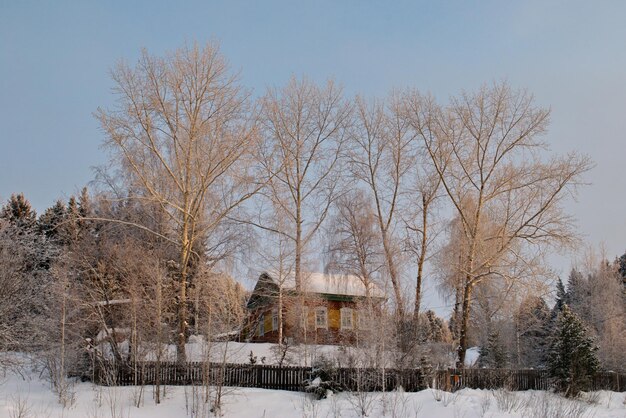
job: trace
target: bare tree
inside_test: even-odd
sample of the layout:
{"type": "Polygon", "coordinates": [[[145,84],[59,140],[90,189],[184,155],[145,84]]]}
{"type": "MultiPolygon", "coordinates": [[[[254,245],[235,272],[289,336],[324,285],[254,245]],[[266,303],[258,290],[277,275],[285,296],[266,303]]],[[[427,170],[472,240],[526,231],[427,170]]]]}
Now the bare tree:
{"type": "MultiPolygon", "coordinates": [[[[200,327],[206,337],[206,345],[203,354],[204,359],[203,394],[201,398],[203,405],[209,405],[212,412],[218,416],[222,405],[222,399],[227,393],[225,386],[226,382],[226,364],[230,361],[229,338],[234,334],[239,334],[248,316],[245,306],[246,294],[240,284],[224,273],[214,273],[209,270],[199,272],[198,285],[200,304],[200,313],[199,317],[200,327]],[[220,336],[223,342],[216,343],[211,340],[211,336],[220,336]]],[[[208,411],[204,412],[208,415],[208,411]]]]}
{"type": "Polygon", "coordinates": [[[583,255],[583,260],[579,264],[580,271],[573,269],[568,280],[567,285],[566,302],[573,312],[589,325],[589,327],[596,335],[599,348],[597,355],[603,367],[610,370],[623,371],[626,363],[626,304],[623,298],[623,288],[622,279],[616,263],[609,263],[603,247],[598,252],[589,247],[583,255]]]}
{"type": "Polygon", "coordinates": [[[363,191],[358,190],[347,194],[337,201],[337,212],[333,218],[328,231],[329,241],[327,251],[329,259],[326,269],[335,273],[346,273],[355,275],[362,281],[366,291],[366,299],[371,298],[370,291],[384,264],[382,250],[380,246],[379,235],[376,228],[376,217],[363,191]]]}
{"type": "Polygon", "coordinates": [[[466,241],[462,255],[459,272],[462,277],[462,304],[458,356],[459,365],[463,366],[468,340],[467,334],[473,290],[481,281],[498,276],[508,276],[515,266],[522,266],[550,245],[569,243],[574,234],[572,219],[564,213],[562,202],[581,182],[582,175],[592,167],[589,158],[572,153],[547,160],[541,158],[547,147],[539,138],[546,132],[549,111],[534,106],[532,96],[524,91],[512,91],[505,83],[452,99],[450,105],[444,108],[436,104],[432,98],[425,98],[416,93],[407,94],[406,102],[410,123],[420,138],[441,180],[442,187],[457,215],[466,241]]]}
{"type": "Polygon", "coordinates": [[[416,272],[415,294],[413,314],[413,321],[416,326],[418,323],[422,297],[422,286],[425,265],[431,254],[429,252],[438,234],[434,224],[435,207],[439,192],[440,178],[434,170],[429,162],[418,160],[414,166],[414,185],[410,187],[408,193],[413,204],[407,208],[403,217],[406,230],[406,237],[408,249],[415,255],[416,272]]]}
{"type": "MultiPolygon", "coordinates": [[[[291,298],[288,291],[289,283],[294,276],[294,243],[283,235],[269,233],[268,239],[264,241],[266,244],[265,248],[261,248],[262,255],[266,265],[270,268],[270,273],[276,286],[275,294],[266,295],[276,301],[276,307],[278,334],[278,342],[280,354],[286,354],[285,337],[285,330],[288,323],[286,313],[290,307],[291,298]]],[[[275,225],[282,225],[282,219],[278,218],[275,225]]],[[[283,230],[281,226],[277,226],[277,230],[283,230]]],[[[296,323],[288,325],[296,325],[299,319],[296,319],[296,323]]]]}
{"type": "Polygon", "coordinates": [[[550,310],[543,298],[535,296],[528,296],[522,300],[514,317],[515,325],[514,351],[516,367],[531,368],[541,367],[544,363],[549,337],[549,329],[547,325],[550,315],[550,310]]]}
{"type": "Polygon", "coordinates": [[[397,314],[401,319],[405,313],[405,305],[400,274],[400,246],[397,228],[401,209],[401,200],[406,190],[407,177],[414,162],[413,141],[415,136],[402,114],[401,102],[395,95],[386,102],[373,101],[369,103],[359,97],[356,102],[356,125],[351,140],[349,159],[353,176],[366,187],[373,202],[379,237],[383,250],[386,272],[391,282],[397,314]]]}
{"type": "MultiPolygon", "coordinates": [[[[179,361],[186,361],[185,344],[188,325],[187,289],[191,267],[200,247],[223,225],[227,215],[258,190],[258,182],[251,175],[250,151],[256,139],[256,130],[251,118],[247,94],[237,83],[237,77],[231,74],[227,64],[215,44],[207,44],[203,49],[195,45],[181,48],[163,58],[151,56],[144,51],[135,68],[121,62],[112,73],[117,106],[111,110],[98,110],[97,116],[106,135],[106,142],[128,179],[130,188],[135,191],[133,197],[159,206],[170,222],[170,230],[165,234],[159,234],[178,247],[177,271],[178,287],[178,322],[177,355],[179,361]]],[[[214,262],[223,256],[223,246],[216,245],[216,254],[210,254],[208,259],[214,262]]]]}
{"type": "Polygon", "coordinates": [[[357,315],[354,330],[354,340],[347,341],[343,351],[349,353],[353,344],[356,348],[354,360],[369,356],[370,367],[376,367],[380,364],[381,348],[386,340],[388,350],[393,346],[389,342],[397,336],[387,328],[372,325],[382,322],[384,302],[378,293],[373,294],[372,289],[379,289],[383,287],[381,281],[381,272],[385,267],[385,260],[375,214],[364,192],[358,189],[348,193],[338,200],[335,213],[328,228],[327,264],[326,269],[332,273],[347,273],[358,277],[365,289],[365,296],[357,302],[357,315]]]}
{"type": "Polygon", "coordinates": [[[303,272],[303,260],[307,247],[314,238],[328,214],[332,204],[341,192],[339,170],[345,140],[350,123],[351,107],[342,95],[342,90],[329,80],[324,87],[320,87],[307,80],[292,79],[283,89],[272,89],[262,98],[263,142],[258,154],[269,180],[267,187],[260,194],[262,205],[271,206],[269,219],[262,214],[248,222],[268,232],[279,235],[288,241],[281,243],[292,248],[296,292],[300,293],[306,284],[303,272]]]}

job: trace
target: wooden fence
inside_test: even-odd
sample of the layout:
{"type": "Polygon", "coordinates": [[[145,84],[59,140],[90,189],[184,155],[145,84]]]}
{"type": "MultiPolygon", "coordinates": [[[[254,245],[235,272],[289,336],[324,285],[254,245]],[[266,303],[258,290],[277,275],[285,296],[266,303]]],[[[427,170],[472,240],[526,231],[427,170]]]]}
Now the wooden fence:
{"type": "MultiPolygon", "coordinates": [[[[449,391],[453,391],[464,388],[481,389],[496,389],[503,388],[514,391],[533,390],[548,390],[553,386],[547,370],[523,369],[473,369],[452,369],[436,371],[433,387],[449,391]]],[[[613,372],[599,372],[592,379],[591,386],[592,390],[607,390],[621,392],[626,392],[626,375],[613,372]]]]}
{"type": "MultiPolygon", "coordinates": [[[[304,391],[308,382],[316,375],[312,367],[303,367],[190,362],[183,365],[173,362],[141,362],[143,363],[117,365],[113,363],[105,363],[96,368],[93,376],[98,384],[126,386],[135,385],[216,385],[273,389],[293,391],[304,391]]],[[[475,369],[458,369],[438,370],[427,376],[419,369],[398,370],[394,369],[336,368],[326,371],[325,380],[331,380],[347,391],[390,391],[400,387],[409,393],[431,387],[448,391],[453,391],[464,388],[487,389],[505,388],[511,390],[545,390],[551,388],[551,382],[545,370],[475,369]]],[[[626,375],[610,372],[602,372],[595,375],[592,384],[593,390],[610,390],[620,392],[626,391],[626,375]]]]}
{"type": "Polygon", "coordinates": [[[508,369],[449,369],[436,371],[435,383],[435,387],[443,390],[452,391],[463,388],[482,389],[492,389],[505,388],[511,390],[547,390],[550,386],[549,378],[545,370],[522,369],[518,370],[508,369]]]}
{"type": "Polygon", "coordinates": [[[296,367],[260,365],[230,364],[195,362],[189,362],[182,365],[175,362],[141,362],[143,363],[118,365],[111,363],[104,363],[98,366],[94,374],[96,383],[107,385],[125,386],[140,385],[201,385],[205,384],[214,385],[263,388],[296,391],[303,390],[303,383],[310,377],[312,368],[308,367],[296,367]]]}

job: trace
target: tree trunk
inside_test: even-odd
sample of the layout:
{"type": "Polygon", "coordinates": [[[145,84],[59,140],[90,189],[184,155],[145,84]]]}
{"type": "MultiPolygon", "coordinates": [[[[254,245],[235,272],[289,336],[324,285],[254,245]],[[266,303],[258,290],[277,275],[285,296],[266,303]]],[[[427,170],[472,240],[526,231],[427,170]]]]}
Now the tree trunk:
{"type": "Polygon", "coordinates": [[[402,296],[400,285],[396,268],[393,258],[391,250],[389,247],[386,231],[383,231],[383,245],[387,264],[393,289],[396,302],[396,313],[399,321],[401,321],[404,316],[405,312],[404,302],[402,296]]]}
{"type": "MultiPolygon", "coordinates": [[[[182,363],[186,363],[186,351],[185,347],[187,328],[187,284],[188,266],[189,257],[188,252],[190,251],[189,242],[185,237],[183,244],[183,249],[181,253],[181,261],[178,309],[178,327],[177,350],[177,362],[182,363]]],[[[208,334],[206,338],[210,338],[208,334]]]]}
{"type": "Polygon", "coordinates": [[[469,278],[466,278],[467,281],[464,288],[462,311],[462,315],[460,331],[460,335],[458,351],[458,355],[457,368],[465,368],[465,360],[467,348],[467,333],[469,320],[470,310],[471,296],[473,288],[469,278]]]}
{"type": "Polygon", "coordinates": [[[418,269],[416,280],[415,302],[414,309],[414,322],[417,330],[417,327],[421,302],[421,292],[423,273],[423,268],[426,257],[427,235],[427,217],[428,205],[425,196],[422,196],[422,236],[420,252],[417,265],[418,269]]]}
{"type": "Polygon", "coordinates": [[[278,300],[278,309],[277,313],[278,317],[278,344],[282,346],[283,342],[283,295],[282,284],[281,284],[279,289],[278,300]]]}

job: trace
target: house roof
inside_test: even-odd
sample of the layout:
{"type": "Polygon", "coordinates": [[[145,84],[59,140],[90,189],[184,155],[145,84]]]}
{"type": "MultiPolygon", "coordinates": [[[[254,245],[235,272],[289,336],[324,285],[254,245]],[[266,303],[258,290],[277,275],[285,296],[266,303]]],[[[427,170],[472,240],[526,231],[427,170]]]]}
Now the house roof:
{"type": "MultiPolygon", "coordinates": [[[[346,274],[303,273],[302,277],[303,291],[309,293],[349,296],[363,297],[367,296],[366,287],[362,280],[358,276],[346,274]]],[[[288,290],[295,289],[295,274],[290,274],[283,276],[283,280],[276,279],[281,276],[273,272],[265,272],[264,274],[276,285],[288,290]]],[[[369,293],[371,297],[385,298],[385,294],[382,289],[373,283],[369,283],[369,293]]]]}

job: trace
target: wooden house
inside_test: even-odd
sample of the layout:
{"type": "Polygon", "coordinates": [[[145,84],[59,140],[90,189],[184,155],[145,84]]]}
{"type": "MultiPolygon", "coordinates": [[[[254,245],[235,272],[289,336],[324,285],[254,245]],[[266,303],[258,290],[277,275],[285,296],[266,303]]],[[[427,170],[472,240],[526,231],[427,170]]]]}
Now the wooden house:
{"type": "Polygon", "coordinates": [[[296,293],[294,276],[290,275],[281,278],[278,274],[267,272],[260,275],[247,303],[250,316],[249,325],[246,330],[246,339],[253,342],[279,342],[279,328],[281,321],[284,341],[295,341],[322,344],[339,344],[353,341],[359,330],[369,330],[385,298],[384,292],[372,283],[366,286],[362,280],[355,275],[311,273],[303,274],[301,295],[296,293]],[[282,306],[282,321],[279,319],[279,306],[282,306]]]}

